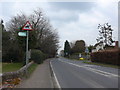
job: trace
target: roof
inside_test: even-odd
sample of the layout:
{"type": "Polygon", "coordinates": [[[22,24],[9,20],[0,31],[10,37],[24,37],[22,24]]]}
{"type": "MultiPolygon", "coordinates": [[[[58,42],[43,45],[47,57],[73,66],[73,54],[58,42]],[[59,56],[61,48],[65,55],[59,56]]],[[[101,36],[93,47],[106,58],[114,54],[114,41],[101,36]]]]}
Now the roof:
{"type": "Polygon", "coordinates": [[[93,46],[96,47],[100,44],[102,44],[102,42],[98,42],[100,43],[97,43],[93,46]]]}

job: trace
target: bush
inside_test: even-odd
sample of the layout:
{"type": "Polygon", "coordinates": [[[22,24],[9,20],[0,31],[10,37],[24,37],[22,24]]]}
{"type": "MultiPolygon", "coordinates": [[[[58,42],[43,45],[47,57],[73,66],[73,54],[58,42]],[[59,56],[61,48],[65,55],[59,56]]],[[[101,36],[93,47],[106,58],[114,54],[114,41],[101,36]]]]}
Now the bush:
{"type": "Polygon", "coordinates": [[[91,53],[91,61],[94,62],[98,62],[102,63],[111,64],[120,65],[120,50],[118,49],[114,49],[116,50],[106,50],[97,52],[91,53]]]}
{"type": "Polygon", "coordinates": [[[34,49],[32,50],[31,51],[31,60],[32,60],[36,63],[40,64],[43,63],[43,62],[47,57],[48,56],[39,50],[35,49],[34,49]]]}

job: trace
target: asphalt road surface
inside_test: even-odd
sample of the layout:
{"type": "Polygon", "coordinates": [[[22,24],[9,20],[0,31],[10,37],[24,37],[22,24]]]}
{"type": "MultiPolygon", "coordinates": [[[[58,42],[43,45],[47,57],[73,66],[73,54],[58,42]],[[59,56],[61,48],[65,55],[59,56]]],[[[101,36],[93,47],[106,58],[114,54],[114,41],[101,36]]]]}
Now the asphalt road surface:
{"type": "Polygon", "coordinates": [[[81,62],[83,61],[76,61],[70,60],[63,58],[57,58],[55,59],[50,62],[54,72],[58,86],[61,88],[118,88],[118,69],[117,69],[106,67],[99,66],[95,65],[91,65],[83,63],[81,62]]]}

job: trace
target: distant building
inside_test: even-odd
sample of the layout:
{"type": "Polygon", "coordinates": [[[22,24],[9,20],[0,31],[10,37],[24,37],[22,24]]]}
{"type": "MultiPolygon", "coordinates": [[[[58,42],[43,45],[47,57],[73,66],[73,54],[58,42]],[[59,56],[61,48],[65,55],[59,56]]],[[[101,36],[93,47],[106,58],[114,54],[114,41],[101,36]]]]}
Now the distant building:
{"type": "Polygon", "coordinates": [[[109,49],[115,49],[119,48],[118,41],[115,41],[114,45],[112,46],[106,46],[103,48],[108,50],[109,49]]]}
{"type": "Polygon", "coordinates": [[[96,52],[102,50],[104,50],[104,46],[103,43],[98,43],[96,44],[95,44],[93,49],[92,52],[96,52]]]}
{"type": "Polygon", "coordinates": [[[115,45],[111,46],[106,46],[108,45],[104,46],[103,43],[99,43],[95,44],[93,49],[92,52],[96,52],[102,50],[109,50],[107,49],[111,50],[109,49],[115,49],[119,48],[119,47],[118,43],[119,45],[118,41],[115,41],[115,45]]]}
{"type": "Polygon", "coordinates": [[[119,42],[117,40],[115,43],[115,48],[119,48],[119,42]]]}
{"type": "Polygon", "coordinates": [[[60,56],[64,56],[64,50],[61,50],[60,52],[60,56]]]}

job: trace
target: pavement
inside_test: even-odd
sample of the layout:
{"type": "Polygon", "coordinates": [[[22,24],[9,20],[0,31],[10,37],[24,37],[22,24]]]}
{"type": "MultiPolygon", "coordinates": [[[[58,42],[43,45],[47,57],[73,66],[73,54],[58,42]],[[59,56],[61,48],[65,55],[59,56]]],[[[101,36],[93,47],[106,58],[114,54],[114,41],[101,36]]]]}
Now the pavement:
{"type": "Polygon", "coordinates": [[[75,61],[63,58],[59,58],[52,60],[51,63],[53,70],[53,71],[55,74],[56,79],[58,83],[57,83],[60,88],[118,88],[118,69],[106,67],[94,65],[92,65],[86,64],[81,62],[83,61],[75,61]]]}
{"type": "Polygon", "coordinates": [[[20,84],[15,88],[53,88],[53,83],[51,77],[49,64],[49,60],[45,60],[47,61],[44,61],[44,63],[39,65],[36,69],[28,79],[21,82],[21,84],[20,84]]]}

